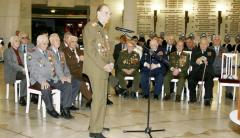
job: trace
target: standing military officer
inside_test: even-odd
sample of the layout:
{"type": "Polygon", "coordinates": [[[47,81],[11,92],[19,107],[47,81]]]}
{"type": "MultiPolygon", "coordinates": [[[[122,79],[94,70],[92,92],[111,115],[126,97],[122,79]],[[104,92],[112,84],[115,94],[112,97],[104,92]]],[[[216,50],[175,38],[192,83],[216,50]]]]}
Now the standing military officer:
{"type": "Polygon", "coordinates": [[[83,64],[83,72],[88,75],[90,80],[93,93],[92,98],[91,110],[90,125],[90,137],[99,138],[106,138],[102,134],[104,124],[106,109],[107,90],[109,73],[111,72],[114,66],[113,54],[112,49],[109,38],[104,28],[108,22],[110,18],[111,14],[110,8],[105,4],[101,4],[97,9],[97,21],[88,22],[83,31],[84,53],[85,58],[83,64]]]}
{"type": "MultiPolygon", "coordinates": [[[[127,41],[127,50],[121,51],[121,52],[118,59],[117,63],[116,63],[118,67],[119,71],[118,75],[117,73],[117,77],[119,80],[119,84],[122,89],[127,90],[127,85],[125,79],[124,81],[125,76],[132,76],[134,77],[132,89],[130,90],[132,97],[135,93],[135,92],[139,90],[140,73],[139,72],[140,62],[140,58],[138,53],[134,51],[135,45],[135,43],[131,40],[132,41],[127,41]]],[[[128,95],[128,91],[127,91],[123,94],[126,96],[128,95]]]]}
{"type": "Polygon", "coordinates": [[[55,110],[53,106],[52,99],[51,89],[54,88],[59,89],[61,92],[61,115],[66,119],[70,119],[74,117],[70,114],[70,112],[69,108],[71,107],[71,89],[72,87],[70,83],[69,84],[70,80],[68,79],[59,78],[60,74],[61,66],[60,68],[58,63],[57,65],[56,63],[54,55],[50,52],[46,50],[48,46],[48,36],[46,35],[39,35],[37,38],[37,44],[36,49],[34,49],[30,52],[29,50],[28,55],[28,59],[29,59],[28,63],[30,75],[31,85],[30,87],[34,89],[40,90],[42,93],[42,97],[46,105],[47,111],[48,114],[55,118],[59,118],[59,115],[55,110]]]}
{"type": "Polygon", "coordinates": [[[177,86],[176,101],[179,102],[181,97],[181,93],[184,87],[185,81],[188,74],[187,73],[189,66],[189,55],[183,52],[184,44],[184,42],[180,40],[180,41],[177,42],[177,47],[176,45],[177,51],[174,52],[170,54],[169,65],[170,70],[169,70],[164,79],[164,90],[166,94],[167,95],[163,98],[166,100],[170,99],[170,83],[173,78],[177,78],[179,81],[177,82],[177,86]]]}
{"type": "Polygon", "coordinates": [[[192,68],[188,82],[188,84],[190,92],[190,102],[193,103],[197,101],[196,96],[196,86],[199,80],[200,82],[202,79],[202,77],[204,81],[205,92],[204,101],[205,106],[210,106],[212,97],[213,88],[214,82],[213,84],[214,70],[213,65],[215,58],[216,54],[214,50],[209,48],[208,49],[209,43],[207,38],[201,38],[200,42],[200,46],[199,48],[195,48],[192,52],[191,64],[192,68]],[[205,67],[205,72],[204,79],[203,76],[204,70],[205,67]]]}

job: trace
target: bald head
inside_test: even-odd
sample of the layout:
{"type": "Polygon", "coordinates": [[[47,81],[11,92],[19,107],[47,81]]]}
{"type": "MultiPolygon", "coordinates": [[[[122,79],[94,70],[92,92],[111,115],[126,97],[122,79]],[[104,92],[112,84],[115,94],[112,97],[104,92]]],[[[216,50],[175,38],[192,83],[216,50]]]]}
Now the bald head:
{"type": "Polygon", "coordinates": [[[204,37],[200,39],[200,49],[204,51],[208,48],[209,44],[209,42],[207,38],[204,37]]]}

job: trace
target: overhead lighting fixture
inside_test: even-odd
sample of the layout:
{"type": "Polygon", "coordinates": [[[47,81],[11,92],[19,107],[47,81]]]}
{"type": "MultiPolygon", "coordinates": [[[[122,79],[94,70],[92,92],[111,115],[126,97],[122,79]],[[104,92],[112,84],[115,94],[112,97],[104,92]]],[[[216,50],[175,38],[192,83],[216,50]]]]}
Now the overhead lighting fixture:
{"type": "Polygon", "coordinates": [[[55,9],[52,9],[50,12],[54,14],[56,11],[55,9]]]}

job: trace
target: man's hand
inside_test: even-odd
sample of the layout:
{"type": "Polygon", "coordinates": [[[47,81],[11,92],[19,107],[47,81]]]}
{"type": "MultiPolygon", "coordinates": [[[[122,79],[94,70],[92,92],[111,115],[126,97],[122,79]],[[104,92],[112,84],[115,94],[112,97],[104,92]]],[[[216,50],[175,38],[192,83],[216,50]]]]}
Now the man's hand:
{"type": "Polygon", "coordinates": [[[41,89],[44,90],[50,87],[49,83],[45,81],[46,82],[42,82],[41,85],[41,89]]]}
{"type": "Polygon", "coordinates": [[[83,61],[84,60],[84,56],[82,55],[79,57],[80,61],[83,61]]]}
{"type": "Polygon", "coordinates": [[[197,64],[199,65],[202,64],[202,57],[198,57],[200,58],[197,58],[196,63],[197,64]]]}
{"type": "Polygon", "coordinates": [[[180,71],[178,71],[180,70],[175,68],[172,73],[174,77],[175,76],[178,76],[180,71]]]}
{"type": "Polygon", "coordinates": [[[60,78],[60,79],[62,83],[63,84],[66,80],[67,82],[67,78],[64,76],[60,78]]]}
{"type": "Polygon", "coordinates": [[[146,61],[144,64],[144,67],[147,67],[149,70],[150,66],[150,63],[149,65],[146,61]]]}
{"type": "Polygon", "coordinates": [[[204,64],[208,65],[208,62],[206,57],[204,56],[202,56],[202,60],[204,63],[204,64]]]}
{"type": "Polygon", "coordinates": [[[158,65],[156,64],[151,64],[151,70],[158,68],[158,65]]]}
{"type": "Polygon", "coordinates": [[[113,64],[111,63],[106,65],[105,64],[104,69],[105,71],[110,73],[111,72],[113,68],[113,64]]]}
{"type": "Polygon", "coordinates": [[[67,77],[66,76],[66,81],[69,83],[71,83],[71,76],[67,77]]]}

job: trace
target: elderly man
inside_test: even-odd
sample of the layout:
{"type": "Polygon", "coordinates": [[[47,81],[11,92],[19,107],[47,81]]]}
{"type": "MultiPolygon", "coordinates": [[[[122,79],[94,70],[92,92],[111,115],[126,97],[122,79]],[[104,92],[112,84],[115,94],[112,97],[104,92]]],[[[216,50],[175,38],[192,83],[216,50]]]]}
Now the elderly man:
{"type": "Polygon", "coordinates": [[[110,41],[108,36],[104,29],[105,26],[108,22],[111,16],[111,12],[109,7],[105,4],[103,4],[98,6],[97,11],[97,21],[92,21],[87,23],[83,31],[84,53],[83,72],[87,74],[90,80],[93,93],[92,98],[91,110],[90,125],[90,137],[99,138],[106,138],[102,134],[104,124],[106,109],[107,92],[108,82],[109,73],[112,72],[114,66],[113,61],[114,63],[113,56],[113,51],[109,41],[110,41]]]}
{"type": "Polygon", "coordinates": [[[59,75],[57,76],[60,80],[64,80],[72,84],[72,103],[73,105],[69,108],[72,110],[78,110],[78,108],[74,106],[74,102],[77,94],[79,90],[78,88],[78,90],[74,89],[73,83],[74,84],[71,80],[71,76],[68,66],[67,66],[65,57],[64,53],[60,50],[57,49],[60,47],[60,39],[58,35],[58,34],[55,33],[51,34],[49,39],[50,41],[50,46],[49,50],[51,51],[55,58],[56,63],[56,65],[57,63],[60,68],[60,72],[56,75],[59,75]]]}
{"type": "Polygon", "coordinates": [[[170,54],[169,65],[170,70],[169,70],[164,79],[164,90],[166,94],[166,95],[164,98],[164,100],[167,100],[171,98],[170,93],[170,83],[173,78],[177,78],[178,80],[176,96],[176,101],[179,102],[181,97],[181,93],[184,87],[185,81],[187,77],[188,74],[187,73],[189,66],[189,55],[183,52],[184,44],[184,42],[180,40],[179,42],[178,40],[176,47],[177,49],[178,50],[170,54]]]}
{"type": "Polygon", "coordinates": [[[131,88],[130,93],[133,97],[136,91],[137,92],[139,89],[140,74],[139,72],[140,62],[140,58],[138,53],[134,51],[135,47],[135,43],[131,40],[132,41],[127,41],[127,50],[122,51],[119,56],[117,63],[117,65],[119,68],[119,74],[118,72],[117,77],[119,80],[119,84],[122,89],[126,90],[126,92],[124,92],[124,96],[128,96],[129,95],[129,91],[127,91],[127,85],[125,80],[123,79],[127,76],[132,76],[134,77],[132,89],[131,88]]]}
{"type": "Polygon", "coordinates": [[[20,100],[19,103],[20,105],[25,106],[26,104],[25,98],[27,93],[26,92],[26,79],[23,62],[24,62],[23,58],[23,54],[20,50],[19,52],[18,49],[20,45],[20,40],[18,36],[13,36],[10,38],[10,42],[11,46],[12,47],[5,49],[4,54],[4,61],[5,59],[4,66],[4,74],[5,82],[8,83],[12,83],[12,85],[15,81],[16,80],[21,80],[20,100]]]}
{"type": "Polygon", "coordinates": [[[168,56],[168,60],[169,58],[170,53],[174,52],[175,50],[176,52],[175,40],[174,36],[170,35],[167,37],[167,44],[165,45],[163,45],[163,50],[164,48],[166,55],[168,56]]]}
{"type": "Polygon", "coordinates": [[[21,46],[20,44],[19,50],[24,53],[25,53],[29,50],[27,49],[31,49],[35,47],[34,45],[30,43],[29,37],[27,33],[23,32],[20,32],[19,35],[21,42],[21,46]]]}
{"type": "MultiPolygon", "coordinates": [[[[63,51],[65,55],[66,59],[66,62],[70,70],[70,72],[72,76],[72,91],[73,89],[72,98],[72,102],[74,102],[77,95],[79,91],[80,89],[80,91],[87,100],[87,102],[86,106],[89,107],[90,107],[92,98],[92,93],[91,89],[88,89],[88,87],[86,84],[86,80],[83,79],[82,69],[83,67],[84,54],[83,51],[78,48],[77,47],[77,41],[79,39],[75,36],[70,36],[69,39],[69,43],[68,47],[64,48],[63,51]]],[[[71,108],[74,110],[76,110],[76,108],[71,108]]]]}
{"type": "Polygon", "coordinates": [[[199,48],[195,48],[192,53],[191,63],[192,69],[188,82],[188,84],[190,92],[190,102],[193,103],[197,101],[196,94],[196,87],[199,80],[200,82],[203,78],[205,90],[204,102],[205,106],[210,106],[211,104],[213,88],[214,82],[213,84],[214,70],[213,64],[215,59],[216,54],[215,51],[208,47],[209,45],[208,39],[206,38],[202,38],[200,41],[200,46],[199,48]]]}
{"type": "Polygon", "coordinates": [[[150,50],[145,49],[143,55],[141,59],[140,65],[141,73],[141,86],[144,93],[144,98],[149,98],[149,92],[150,86],[149,79],[150,77],[154,77],[155,81],[154,95],[154,99],[156,99],[157,100],[162,89],[163,79],[165,73],[167,69],[168,64],[166,55],[165,54],[161,47],[159,47],[159,45],[157,41],[157,37],[154,37],[150,42],[150,50]]]}
{"type": "Polygon", "coordinates": [[[59,66],[62,64],[58,64],[53,53],[46,50],[48,46],[48,37],[45,35],[39,35],[37,38],[37,44],[36,49],[30,52],[29,50],[28,55],[29,62],[28,60],[30,75],[31,85],[30,87],[34,89],[40,90],[42,93],[42,97],[46,105],[47,111],[48,114],[55,118],[59,118],[59,115],[55,110],[53,106],[52,99],[51,90],[52,88],[59,89],[61,92],[61,115],[66,119],[70,119],[74,117],[70,114],[70,108],[72,104],[71,97],[71,91],[72,87],[70,83],[70,79],[66,77],[62,74],[62,67],[59,66]]]}
{"type": "Polygon", "coordinates": [[[60,50],[62,50],[67,47],[68,47],[69,43],[70,38],[69,40],[70,36],[71,36],[73,35],[69,32],[66,32],[65,34],[64,32],[64,36],[63,41],[60,46],[60,50]]]}

